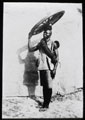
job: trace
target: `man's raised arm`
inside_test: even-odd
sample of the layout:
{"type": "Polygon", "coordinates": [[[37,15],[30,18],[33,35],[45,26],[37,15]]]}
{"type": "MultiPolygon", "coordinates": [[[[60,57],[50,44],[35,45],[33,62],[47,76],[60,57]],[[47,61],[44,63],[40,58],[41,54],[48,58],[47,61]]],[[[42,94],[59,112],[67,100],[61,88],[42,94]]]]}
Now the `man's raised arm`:
{"type": "Polygon", "coordinates": [[[28,48],[29,52],[33,52],[37,50],[38,50],[38,45],[33,47],[31,45],[31,37],[32,37],[29,33],[28,38],[28,48]]]}

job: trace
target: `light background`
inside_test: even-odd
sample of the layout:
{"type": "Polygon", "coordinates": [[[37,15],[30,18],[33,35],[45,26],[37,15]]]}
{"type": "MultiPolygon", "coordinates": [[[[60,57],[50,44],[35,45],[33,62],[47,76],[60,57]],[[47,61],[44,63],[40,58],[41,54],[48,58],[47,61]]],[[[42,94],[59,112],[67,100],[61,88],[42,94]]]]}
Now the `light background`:
{"type": "MultiPolygon", "coordinates": [[[[78,12],[78,8],[82,10],[82,4],[80,3],[15,3],[11,2],[7,3],[8,2],[4,3],[3,20],[3,79],[2,83],[3,89],[3,96],[10,96],[23,95],[21,96],[27,95],[27,90],[25,86],[23,84],[23,80],[24,64],[20,64],[18,60],[17,54],[17,50],[22,47],[28,43],[28,34],[32,27],[40,20],[44,17],[55,13],[62,10],[65,10],[65,13],[63,17],[53,26],[53,30],[52,39],[57,40],[59,40],[60,44],[59,53],[60,63],[61,61],[61,67],[59,64],[57,71],[56,77],[54,81],[53,82],[53,89],[54,93],[57,91],[65,92],[67,93],[74,90],[74,89],[79,87],[83,87],[83,53],[82,26],[82,14],[78,12]]],[[[38,36],[34,36],[34,39],[38,39],[42,37],[42,33],[38,36]]],[[[37,89],[36,93],[37,95],[40,89],[41,88],[37,89]]],[[[23,56],[25,57],[26,53],[26,51],[23,56]]]]}

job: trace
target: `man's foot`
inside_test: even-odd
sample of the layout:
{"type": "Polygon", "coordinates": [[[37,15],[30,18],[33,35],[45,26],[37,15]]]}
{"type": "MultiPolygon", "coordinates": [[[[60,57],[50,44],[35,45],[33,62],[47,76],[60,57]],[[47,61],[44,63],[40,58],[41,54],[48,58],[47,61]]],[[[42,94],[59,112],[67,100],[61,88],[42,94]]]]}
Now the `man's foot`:
{"type": "Polygon", "coordinates": [[[48,105],[44,105],[40,107],[39,111],[45,111],[50,107],[48,105]]]}
{"type": "Polygon", "coordinates": [[[38,102],[38,106],[37,104],[36,108],[41,108],[43,105],[43,103],[39,101],[38,102]]]}
{"type": "Polygon", "coordinates": [[[39,112],[47,111],[48,108],[41,108],[40,107],[39,112]]]}

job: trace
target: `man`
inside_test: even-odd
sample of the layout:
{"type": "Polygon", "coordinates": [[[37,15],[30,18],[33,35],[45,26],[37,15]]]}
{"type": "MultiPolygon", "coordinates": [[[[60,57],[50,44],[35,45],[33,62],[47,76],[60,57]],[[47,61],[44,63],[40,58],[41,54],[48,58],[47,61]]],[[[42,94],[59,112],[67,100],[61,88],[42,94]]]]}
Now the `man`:
{"type": "Polygon", "coordinates": [[[43,85],[43,97],[44,101],[42,107],[40,108],[41,112],[43,110],[47,110],[45,109],[49,108],[49,104],[51,99],[52,93],[52,79],[55,77],[57,65],[58,65],[58,55],[57,53],[59,52],[55,52],[58,50],[55,51],[56,46],[56,42],[53,43],[50,38],[52,34],[52,25],[48,25],[44,28],[43,37],[38,45],[34,47],[31,47],[31,43],[30,38],[32,37],[30,37],[31,35],[29,34],[28,48],[30,52],[32,52],[38,50],[39,50],[40,55],[39,56],[39,64],[38,69],[40,73],[40,82],[42,87],[43,85]],[[52,67],[53,64],[53,69],[52,67]],[[51,66],[50,64],[51,62],[51,66]]]}

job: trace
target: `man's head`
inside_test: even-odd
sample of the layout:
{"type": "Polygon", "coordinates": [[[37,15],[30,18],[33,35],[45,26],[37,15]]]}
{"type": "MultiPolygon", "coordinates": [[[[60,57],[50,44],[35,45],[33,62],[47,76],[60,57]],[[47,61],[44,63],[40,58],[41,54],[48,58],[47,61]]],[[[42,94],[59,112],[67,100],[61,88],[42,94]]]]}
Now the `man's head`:
{"type": "Polygon", "coordinates": [[[54,43],[54,48],[56,49],[60,47],[60,45],[59,41],[55,40],[54,43]]]}
{"type": "Polygon", "coordinates": [[[50,38],[52,34],[52,25],[50,23],[48,26],[47,24],[44,28],[43,37],[46,39],[50,38]]]}

